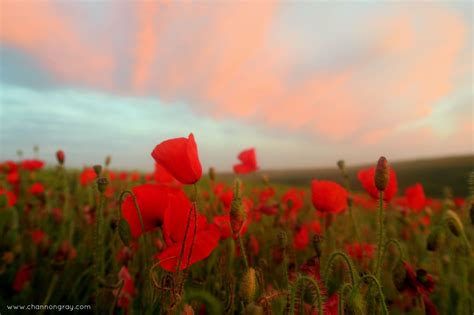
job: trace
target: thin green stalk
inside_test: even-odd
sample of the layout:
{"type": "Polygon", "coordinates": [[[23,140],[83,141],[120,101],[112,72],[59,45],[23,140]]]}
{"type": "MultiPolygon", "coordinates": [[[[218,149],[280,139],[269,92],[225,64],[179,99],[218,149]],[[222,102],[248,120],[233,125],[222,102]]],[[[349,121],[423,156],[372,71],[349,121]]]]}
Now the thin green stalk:
{"type": "Polygon", "coordinates": [[[241,235],[239,232],[238,237],[238,239],[241,252],[244,262],[244,264],[247,271],[249,268],[248,258],[247,257],[246,252],[241,235]]]}
{"type": "Polygon", "coordinates": [[[372,275],[364,275],[359,281],[354,289],[354,290],[359,291],[360,287],[365,281],[366,280],[371,280],[376,285],[381,302],[382,306],[383,314],[387,315],[388,314],[388,310],[385,301],[385,297],[383,293],[382,288],[377,278],[372,275]]]}
{"type": "Polygon", "coordinates": [[[377,258],[375,268],[375,276],[380,279],[381,274],[381,270],[383,254],[384,250],[384,239],[385,235],[384,222],[384,218],[383,195],[384,195],[383,191],[380,191],[379,198],[378,221],[377,250],[377,258]]]}
{"type": "Polygon", "coordinates": [[[341,257],[346,263],[348,267],[349,273],[351,280],[351,284],[354,285],[356,280],[357,274],[354,269],[354,267],[350,259],[345,253],[339,251],[335,251],[337,252],[332,253],[326,265],[326,267],[324,273],[324,283],[328,284],[330,269],[334,261],[337,257],[341,257]]]}
{"type": "MultiPolygon", "coordinates": [[[[48,305],[51,298],[52,294],[56,287],[59,277],[57,273],[54,273],[54,275],[51,281],[48,289],[47,294],[45,298],[42,303],[42,305],[48,305]]],[[[44,307],[39,313],[40,315],[44,313],[46,309],[44,307]]]]}

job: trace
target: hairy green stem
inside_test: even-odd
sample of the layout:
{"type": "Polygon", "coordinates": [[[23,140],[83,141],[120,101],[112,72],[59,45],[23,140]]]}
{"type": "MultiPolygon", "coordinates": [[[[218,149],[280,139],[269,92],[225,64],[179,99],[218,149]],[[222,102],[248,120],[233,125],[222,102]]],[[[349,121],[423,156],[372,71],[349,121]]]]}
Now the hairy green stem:
{"type": "Polygon", "coordinates": [[[241,235],[239,232],[238,237],[238,239],[241,252],[242,258],[243,256],[244,264],[247,271],[249,268],[248,258],[247,257],[246,252],[241,235]]]}
{"type": "Polygon", "coordinates": [[[318,314],[323,314],[323,306],[321,292],[318,284],[314,279],[307,276],[302,276],[300,275],[297,279],[294,285],[292,286],[290,294],[290,309],[289,314],[292,315],[294,314],[295,308],[296,291],[298,287],[298,286],[302,285],[305,281],[310,283],[313,286],[316,293],[315,302],[317,302],[318,310],[318,314]]]}
{"type": "Polygon", "coordinates": [[[378,222],[377,226],[378,230],[377,241],[377,258],[375,266],[375,273],[374,273],[377,278],[380,278],[381,274],[382,258],[383,258],[384,246],[385,231],[384,226],[384,213],[383,198],[384,194],[383,191],[380,191],[379,196],[378,222]]]}
{"type": "MultiPolygon", "coordinates": [[[[59,277],[57,273],[55,273],[51,281],[48,289],[47,294],[45,298],[42,303],[42,305],[48,305],[49,302],[51,298],[52,294],[56,287],[59,277]]],[[[38,313],[43,315],[46,309],[46,308],[44,308],[38,313]]]]}
{"type": "Polygon", "coordinates": [[[354,289],[354,290],[358,291],[359,290],[361,285],[367,280],[371,280],[375,284],[378,291],[378,294],[381,300],[383,314],[387,315],[388,314],[388,310],[385,301],[385,297],[382,290],[380,283],[375,276],[371,275],[364,275],[359,281],[354,289]]]}
{"type": "Polygon", "coordinates": [[[350,259],[345,253],[339,251],[335,251],[337,252],[332,253],[326,265],[324,272],[324,283],[328,284],[330,270],[334,261],[337,257],[341,257],[346,263],[348,267],[352,285],[355,285],[356,277],[358,277],[357,272],[356,274],[355,269],[350,259]]]}

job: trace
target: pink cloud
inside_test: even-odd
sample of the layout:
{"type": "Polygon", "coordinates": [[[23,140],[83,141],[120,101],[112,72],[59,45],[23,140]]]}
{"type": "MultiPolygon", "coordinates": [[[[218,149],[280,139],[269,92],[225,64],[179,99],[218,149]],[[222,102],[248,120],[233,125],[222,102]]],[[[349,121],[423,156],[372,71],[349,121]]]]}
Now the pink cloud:
{"type": "MultiPolygon", "coordinates": [[[[265,127],[299,132],[341,143],[352,141],[366,145],[373,145],[390,136],[398,127],[429,115],[437,102],[450,95],[456,89],[459,76],[466,74],[466,64],[459,65],[459,57],[465,48],[468,28],[461,15],[438,4],[427,6],[413,6],[382,12],[381,16],[368,16],[366,24],[358,24],[354,36],[364,35],[364,53],[342,62],[330,61],[323,67],[313,69],[308,60],[318,61],[324,52],[324,44],[317,48],[320,55],[306,56],[303,66],[293,47],[295,39],[273,31],[294,25],[279,25],[281,13],[290,6],[271,2],[224,2],[218,5],[206,3],[136,1],[132,28],[136,31],[134,41],[126,45],[131,62],[128,94],[154,94],[167,101],[185,101],[195,112],[220,119],[231,118],[265,127]],[[295,69],[304,66],[304,74],[297,74],[295,69]]],[[[76,26],[67,17],[67,12],[61,11],[49,2],[29,2],[3,1],[0,40],[32,53],[58,77],[67,81],[83,83],[89,86],[115,88],[113,74],[120,65],[119,54],[105,44],[80,36],[76,26]],[[20,21],[29,21],[27,27],[20,21]]],[[[312,36],[333,36],[327,29],[315,29],[312,36]]]]}

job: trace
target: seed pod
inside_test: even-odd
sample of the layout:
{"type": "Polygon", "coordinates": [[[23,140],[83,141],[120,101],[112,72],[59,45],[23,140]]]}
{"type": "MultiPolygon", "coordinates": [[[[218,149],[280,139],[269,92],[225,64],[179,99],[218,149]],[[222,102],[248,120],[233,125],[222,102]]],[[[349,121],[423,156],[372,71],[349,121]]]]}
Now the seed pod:
{"type": "Polygon", "coordinates": [[[397,289],[397,290],[401,292],[405,287],[407,272],[403,262],[399,262],[393,270],[392,273],[392,279],[394,284],[397,289]]]}
{"type": "Polygon", "coordinates": [[[454,236],[459,237],[464,233],[463,228],[463,226],[458,216],[454,211],[450,210],[449,209],[446,213],[445,217],[445,221],[449,229],[452,233],[454,236]]]}
{"type": "Polygon", "coordinates": [[[240,285],[240,295],[245,302],[247,304],[253,302],[257,290],[257,286],[256,273],[254,268],[250,267],[244,274],[240,285]]]}
{"type": "Polygon", "coordinates": [[[345,161],[343,160],[339,160],[337,163],[338,168],[342,171],[345,171],[345,161]]]}
{"type": "Polygon", "coordinates": [[[443,227],[437,226],[439,227],[434,228],[428,236],[427,241],[427,250],[432,251],[436,251],[441,246],[444,241],[445,235],[443,227]]]}
{"type": "Polygon", "coordinates": [[[121,219],[119,223],[118,230],[119,228],[119,235],[124,245],[128,246],[132,238],[130,226],[126,220],[121,219]]]}
{"type": "Polygon", "coordinates": [[[105,159],[105,166],[108,167],[110,165],[111,161],[111,156],[109,155],[107,155],[105,159]]]}
{"type": "Polygon", "coordinates": [[[62,150],[58,150],[56,153],[56,157],[59,164],[62,165],[64,164],[65,159],[65,155],[63,151],[62,150]]]}
{"type": "Polygon", "coordinates": [[[106,190],[108,183],[108,182],[107,178],[103,177],[102,177],[98,179],[97,182],[98,189],[100,193],[104,193],[106,190]]]}
{"type": "Polygon", "coordinates": [[[254,303],[251,303],[246,306],[243,312],[244,315],[262,315],[264,314],[264,310],[263,307],[254,303]]]}
{"type": "Polygon", "coordinates": [[[209,177],[211,181],[215,181],[216,175],[215,169],[212,167],[210,167],[209,170],[209,177]]]}
{"type": "Polygon", "coordinates": [[[376,168],[374,180],[376,188],[380,191],[385,191],[389,181],[389,168],[387,159],[383,156],[379,158],[376,168]]]}
{"type": "Polygon", "coordinates": [[[98,177],[99,177],[102,171],[102,166],[100,165],[94,165],[93,168],[97,176],[98,177]]]}

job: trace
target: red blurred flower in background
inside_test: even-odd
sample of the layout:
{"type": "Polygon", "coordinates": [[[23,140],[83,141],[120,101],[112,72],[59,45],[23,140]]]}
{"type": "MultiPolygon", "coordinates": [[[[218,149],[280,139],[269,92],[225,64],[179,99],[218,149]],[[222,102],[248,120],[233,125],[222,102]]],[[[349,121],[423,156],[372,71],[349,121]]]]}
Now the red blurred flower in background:
{"type": "Polygon", "coordinates": [[[306,248],[309,243],[309,231],[308,226],[304,225],[302,226],[301,226],[296,229],[296,233],[294,234],[293,243],[293,247],[297,250],[302,250],[306,248]]]}
{"type": "Polygon", "coordinates": [[[409,187],[405,189],[405,195],[408,207],[410,208],[416,212],[420,212],[425,207],[426,203],[426,198],[424,193],[423,186],[418,183],[414,185],[409,187]]]}
{"type": "Polygon", "coordinates": [[[373,255],[375,251],[375,245],[366,243],[357,243],[357,242],[350,244],[346,244],[346,251],[352,259],[359,261],[363,261],[365,257],[369,260],[373,258],[373,255]]]}
{"type": "Polygon", "coordinates": [[[128,268],[123,265],[118,274],[118,278],[123,281],[123,285],[121,290],[119,289],[113,289],[113,293],[116,297],[118,294],[118,300],[117,305],[122,308],[127,309],[133,298],[135,294],[135,288],[134,281],[130,274],[128,268]]]}
{"type": "MultiPolygon", "coordinates": [[[[374,179],[375,173],[375,167],[370,167],[372,168],[363,169],[358,172],[357,176],[359,180],[363,187],[369,195],[373,198],[377,200],[379,197],[379,192],[375,185],[374,179]]],[[[395,171],[390,167],[389,178],[389,182],[384,192],[384,200],[388,202],[394,197],[396,193],[398,188],[397,184],[397,180],[395,171]]]]}
{"type": "Polygon", "coordinates": [[[180,182],[184,184],[194,184],[202,177],[202,167],[199,159],[197,147],[193,134],[191,133],[188,138],[178,138],[167,140],[157,145],[151,154],[155,161],[161,165],[175,178],[180,182]]]}
{"type": "Polygon", "coordinates": [[[31,280],[33,269],[33,265],[31,264],[25,264],[21,265],[16,274],[14,279],[13,286],[13,290],[17,292],[21,292],[26,284],[28,282],[31,280]]]}
{"type": "Polygon", "coordinates": [[[250,148],[241,152],[238,156],[238,158],[241,162],[240,164],[236,164],[233,168],[235,173],[240,174],[244,174],[256,171],[258,169],[255,150],[254,148],[250,148]]]}
{"type": "Polygon", "coordinates": [[[87,185],[95,180],[97,175],[96,174],[93,168],[84,168],[80,175],[80,183],[82,186],[86,186],[87,185]]]}
{"type": "Polygon", "coordinates": [[[347,201],[348,193],[343,187],[336,183],[331,181],[320,180],[313,180],[311,184],[312,194],[312,201],[313,205],[317,211],[324,213],[338,213],[343,211],[348,207],[347,201]]]}
{"type": "Polygon", "coordinates": [[[44,164],[45,164],[43,161],[35,159],[31,159],[33,160],[23,160],[21,163],[22,168],[23,168],[29,171],[34,171],[43,168],[44,164]]]}
{"type": "Polygon", "coordinates": [[[3,188],[0,188],[0,195],[5,195],[6,197],[8,207],[9,206],[13,206],[15,205],[17,200],[17,196],[13,193],[12,192],[7,190],[3,188]]]}
{"type": "Polygon", "coordinates": [[[29,191],[31,193],[34,195],[38,195],[44,192],[45,190],[44,186],[40,183],[35,183],[30,186],[29,191]]]}

